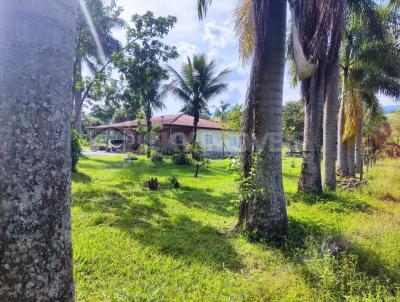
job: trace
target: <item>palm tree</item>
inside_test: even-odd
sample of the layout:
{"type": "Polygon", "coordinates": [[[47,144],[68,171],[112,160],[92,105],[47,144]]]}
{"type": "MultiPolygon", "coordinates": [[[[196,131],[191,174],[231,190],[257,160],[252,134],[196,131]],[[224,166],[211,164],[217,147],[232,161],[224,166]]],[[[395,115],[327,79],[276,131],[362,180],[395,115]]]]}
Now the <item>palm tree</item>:
{"type": "Polygon", "coordinates": [[[78,15],[77,32],[75,44],[76,49],[75,53],[73,91],[74,91],[74,124],[77,131],[81,133],[81,112],[84,99],[88,96],[91,85],[87,84],[88,87],[84,87],[82,75],[82,65],[85,64],[95,77],[104,71],[104,66],[108,66],[113,53],[122,49],[120,41],[113,37],[112,32],[115,29],[119,29],[126,26],[125,21],[119,17],[121,9],[116,6],[115,2],[111,2],[108,6],[104,0],[79,0],[81,4],[78,15]]]}
{"type": "Polygon", "coordinates": [[[224,81],[230,72],[229,69],[225,69],[218,73],[216,70],[216,63],[214,60],[208,61],[204,54],[194,55],[193,59],[187,58],[187,62],[182,67],[182,76],[175,69],[168,65],[168,67],[172,81],[164,87],[168,91],[184,102],[185,107],[190,110],[191,114],[194,118],[193,127],[193,137],[192,142],[195,143],[197,139],[197,127],[200,117],[201,112],[205,110],[209,101],[214,97],[220,94],[227,89],[227,85],[224,81]]]}
{"type": "MultiPolygon", "coordinates": [[[[305,193],[322,193],[322,186],[320,160],[321,149],[323,141],[323,115],[325,99],[325,94],[327,87],[326,83],[330,81],[333,73],[332,70],[337,67],[337,61],[341,38],[341,30],[347,1],[343,0],[333,0],[327,1],[311,0],[293,1],[292,11],[294,28],[293,35],[293,43],[298,42],[297,48],[301,50],[296,56],[296,44],[293,48],[295,53],[294,56],[297,68],[301,66],[299,58],[304,59],[312,65],[315,65],[315,69],[307,68],[314,72],[306,73],[301,82],[301,88],[302,96],[305,106],[305,122],[303,150],[303,160],[298,190],[305,193]]],[[[300,75],[304,74],[298,71],[296,71],[300,75]]]]}
{"type": "Polygon", "coordinates": [[[151,119],[153,116],[154,111],[161,110],[165,108],[164,100],[165,96],[165,93],[161,91],[161,93],[159,88],[160,84],[158,82],[154,82],[148,91],[147,96],[141,102],[141,107],[144,113],[146,118],[147,134],[147,157],[150,158],[151,150],[151,140],[152,124],[151,119]]]}
{"type": "Polygon", "coordinates": [[[0,244],[1,248],[0,267],[0,295],[2,301],[74,301],[74,290],[72,264],[70,205],[71,198],[70,187],[71,153],[70,153],[72,93],[72,82],[75,30],[77,11],[77,1],[65,0],[42,0],[39,5],[34,1],[16,1],[0,0],[0,125],[2,142],[0,146],[0,226],[0,244]]]}
{"type": "Polygon", "coordinates": [[[243,60],[247,60],[252,57],[251,77],[245,104],[241,138],[243,176],[247,178],[252,175],[252,184],[260,194],[254,194],[248,199],[241,202],[239,213],[238,228],[243,228],[259,237],[275,240],[281,240],[286,237],[288,226],[286,204],[283,191],[281,150],[282,142],[282,106],[285,57],[286,21],[286,0],[269,1],[259,0],[242,0],[235,12],[236,31],[240,42],[240,54],[243,60]],[[253,166],[254,173],[250,173],[253,166]]]}
{"type": "Polygon", "coordinates": [[[222,122],[225,122],[228,114],[228,110],[230,106],[230,104],[228,103],[223,102],[225,101],[220,101],[219,105],[217,106],[216,107],[214,115],[217,118],[222,122]]]}
{"type": "MultiPolygon", "coordinates": [[[[337,136],[338,140],[337,147],[337,157],[338,161],[337,170],[337,174],[348,177],[350,172],[354,173],[349,168],[349,142],[343,139],[345,131],[345,110],[349,108],[345,101],[346,97],[346,84],[345,79],[348,78],[348,69],[342,67],[349,64],[351,49],[347,43],[347,47],[342,45],[340,68],[342,72],[342,87],[340,104],[340,108],[338,114],[338,125],[337,129],[338,133],[337,136]]],[[[347,14],[346,23],[347,28],[351,24],[351,20],[355,18],[364,24],[366,29],[367,28],[373,29],[373,34],[381,35],[382,29],[376,9],[376,5],[373,1],[367,0],[351,0],[349,3],[349,10],[347,14]]],[[[349,34],[344,31],[344,40],[350,38],[349,34]]],[[[358,104],[358,108],[360,109],[360,104],[358,104]]],[[[360,113],[363,112],[359,110],[360,113]]]]}
{"type": "Polygon", "coordinates": [[[356,171],[355,168],[362,174],[362,147],[363,115],[364,107],[373,112],[379,112],[373,108],[379,107],[379,102],[376,96],[378,92],[398,99],[400,95],[400,67],[399,63],[400,57],[400,48],[392,32],[391,24],[386,24],[386,19],[392,12],[390,8],[386,10],[374,10],[378,13],[376,19],[382,23],[375,26],[371,26],[365,22],[360,22],[360,18],[353,14],[346,31],[343,48],[343,53],[341,65],[343,69],[343,99],[344,109],[343,113],[344,125],[343,133],[339,142],[343,142],[348,144],[348,176],[355,176],[356,171]]]}
{"type": "Polygon", "coordinates": [[[336,171],[337,149],[337,142],[338,120],[337,116],[339,97],[339,70],[338,61],[332,66],[331,75],[327,82],[323,122],[323,172],[322,181],[323,187],[329,190],[335,190],[336,186],[336,171]]]}

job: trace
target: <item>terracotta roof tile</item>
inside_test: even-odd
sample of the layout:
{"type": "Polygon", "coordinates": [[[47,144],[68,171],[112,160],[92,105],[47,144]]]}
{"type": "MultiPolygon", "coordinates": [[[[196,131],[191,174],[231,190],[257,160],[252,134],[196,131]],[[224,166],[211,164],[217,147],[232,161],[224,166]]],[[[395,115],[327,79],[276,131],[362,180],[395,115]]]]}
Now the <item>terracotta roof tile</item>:
{"type": "MultiPolygon", "coordinates": [[[[193,127],[194,118],[191,116],[183,114],[178,114],[176,115],[172,115],[156,116],[151,119],[153,125],[165,125],[163,126],[171,125],[187,127],[193,127]]],[[[90,127],[90,129],[100,129],[123,128],[134,128],[138,126],[138,120],[133,121],[129,121],[120,123],[90,127]]],[[[223,123],[217,121],[213,121],[204,119],[200,119],[198,124],[198,128],[215,129],[220,129],[223,127],[223,123]]],[[[146,124],[142,120],[142,125],[146,124]]]]}

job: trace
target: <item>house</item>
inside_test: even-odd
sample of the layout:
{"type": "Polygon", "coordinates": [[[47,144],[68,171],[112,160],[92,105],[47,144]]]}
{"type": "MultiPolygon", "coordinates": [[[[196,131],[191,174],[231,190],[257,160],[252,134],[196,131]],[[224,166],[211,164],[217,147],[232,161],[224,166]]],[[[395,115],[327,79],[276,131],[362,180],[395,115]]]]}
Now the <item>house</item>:
{"type": "MultiPolygon", "coordinates": [[[[180,150],[184,149],[188,143],[192,142],[193,138],[193,127],[194,117],[183,114],[152,117],[151,122],[155,129],[152,134],[151,144],[154,149],[166,152],[180,150]]],[[[208,155],[216,156],[229,155],[236,155],[239,151],[239,133],[230,130],[224,123],[204,119],[200,119],[198,123],[197,140],[208,155]]],[[[96,141],[95,136],[102,135],[107,143],[113,140],[119,143],[119,149],[126,151],[134,151],[138,149],[141,144],[147,143],[145,129],[146,122],[142,120],[136,120],[119,123],[99,126],[89,128],[91,150],[97,150],[96,141]]]]}

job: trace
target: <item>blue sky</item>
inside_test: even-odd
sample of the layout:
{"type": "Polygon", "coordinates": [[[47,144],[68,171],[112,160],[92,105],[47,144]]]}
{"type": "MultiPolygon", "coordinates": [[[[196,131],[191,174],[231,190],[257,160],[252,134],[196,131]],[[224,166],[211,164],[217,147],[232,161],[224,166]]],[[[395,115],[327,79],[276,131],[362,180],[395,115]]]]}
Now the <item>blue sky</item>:
{"type": "MultiPolygon", "coordinates": [[[[239,60],[238,53],[238,46],[234,35],[232,31],[232,14],[236,1],[232,0],[214,0],[206,20],[199,22],[196,9],[195,0],[118,0],[118,4],[123,7],[124,11],[122,17],[129,21],[131,16],[136,13],[142,14],[149,10],[160,16],[172,15],[178,17],[178,22],[167,38],[168,43],[177,47],[181,57],[169,64],[178,69],[187,55],[201,52],[216,60],[220,69],[228,67],[233,71],[228,79],[229,85],[227,92],[222,95],[217,97],[210,102],[212,112],[214,106],[222,100],[231,104],[243,103],[245,97],[249,73],[249,66],[243,67],[239,60]]],[[[285,76],[284,97],[284,102],[300,99],[299,89],[290,87],[288,75],[285,76]]],[[[179,112],[181,105],[180,101],[170,97],[166,101],[167,109],[156,114],[173,114],[179,112]]],[[[115,32],[116,36],[122,41],[124,40],[124,32],[115,32]]],[[[393,103],[384,97],[380,97],[383,105],[393,103]]]]}

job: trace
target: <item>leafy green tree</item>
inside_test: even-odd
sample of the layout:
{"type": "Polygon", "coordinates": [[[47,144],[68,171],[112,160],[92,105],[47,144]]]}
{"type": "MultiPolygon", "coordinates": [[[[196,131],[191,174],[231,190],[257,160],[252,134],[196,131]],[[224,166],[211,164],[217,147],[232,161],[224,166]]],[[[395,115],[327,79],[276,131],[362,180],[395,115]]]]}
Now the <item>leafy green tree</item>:
{"type": "Polygon", "coordinates": [[[112,123],[119,123],[131,120],[133,120],[134,119],[130,118],[128,111],[124,108],[123,107],[116,109],[112,117],[111,122],[112,123]]]}
{"type": "Polygon", "coordinates": [[[115,51],[119,51],[123,48],[121,44],[112,34],[112,30],[123,28],[127,25],[124,20],[119,17],[123,9],[118,7],[115,0],[82,0],[79,12],[77,26],[77,32],[75,44],[74,79],[73,83],[74,97],[74,124],[79,133],[81,130],[81,116],[82,106],[86,98],[92,95],[99,83],[104,84],[105,77],[107,76],[107,69],[112,61],[112,55],[115,51]],[[92,75],[85,78],[82,75],[82,68],[85,63],[92,75]]]}
{"type": "Polygon", "coordinates": [[[201,113],[207,110],[209,101],[216,96],[220,94],[227,89],[227,85],[224,81],[230,72],[229,69],[225,69],[220,72],[216,72],[216,63],[214,60],[208,61],[204,54],[194,55],[192,59],[188,58],[186,63],[182,67],[182,73],[180,74],[172,67],[168,66],[172,80],[169,84],[165,85],[165,90],[171,93],[183,102],[188,113],[194,117],[193,130],[193,138],[192,143],[195,143],[197,138],[197,127],[201,113]]]}
{"type": "Polygon", "coordinates": [[[288,143],[289,147],[292,148],[294,147],[296,142],[303,142],[304,124],[304,107],[301,101],[293,101],[288,103],[283,106],[283,114],[282,119],[284,140],[288,143]]]}
{"type": "Polygon", "coordinates": [[[88,129],[89,127],[98,126],[104,123],[98,118],[93,117],[84,112],[82,112],[82,137],[86,139],[87,138],[88,138],[89,131],[88,129]]]}
{"type": "Polygon", "coordinates": [[[228,111],[225,118],[225,122],[228,123],[229,129],[230,129],[234,131],[240,131],[241,126],[242,116],[243,112],[242,105],[236,104],[228,111]]]}
{"type": "Polygon", "coordinates": [[[98,104],[94,104],[96,105],[93,105],[89,113],[89,116],[100,120],[102,124],[109,124],[111,121],[114,114],[118,107],[114,106],[111,104],[106,104],[102,106],[98,104]]]}
{"type": "Polygon", "coordinates": [[[215,118],[219,119],[222,122],[226,122],[229,111],[230,104],[223,101],[219,101],[221,102],[216,106],[214,114],[215,118]]]}
{"type": "Polygon", "coordinates": [[[151,137],[152,125],[151,121],[154,111],[160,110],[164,108],[163,99],[165,95],[160,89],[160,83],[168,78],[168,71],[161,65],[171,59],[178,58],[177,49],[162,42],[177,21],[176,17],[171,16],[165,17],[155,17],[152,12],[148,12],[142,16],[137,14],[132,17],[132,27],[129,27],[127,33],[127,44],[124,52],[115,57],[115,64],[118,68],[121,76],[125,83],[125,88],[122,94],[122,101],[127,108],[132,108],[144,111],[147,127],[147,134],[148,156],[150,156],[151,137]]]}

